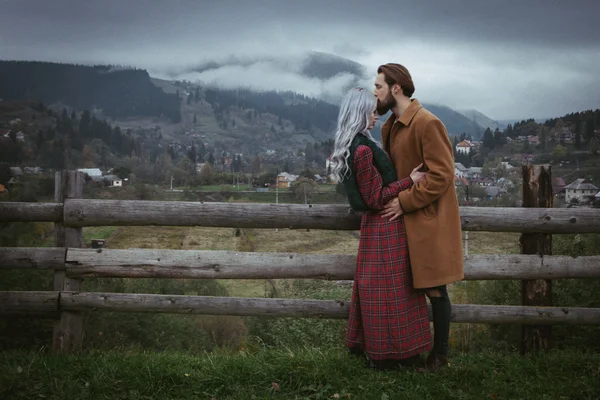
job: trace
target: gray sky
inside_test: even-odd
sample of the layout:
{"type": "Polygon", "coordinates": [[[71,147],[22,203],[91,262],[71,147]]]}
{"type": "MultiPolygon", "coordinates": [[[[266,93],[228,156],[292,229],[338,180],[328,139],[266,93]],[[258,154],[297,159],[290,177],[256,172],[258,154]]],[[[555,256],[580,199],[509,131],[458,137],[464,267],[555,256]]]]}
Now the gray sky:
{"type": "Polygon", "coordinates": [[[476,109],[495,119],[558,116],[571,112],[600,107],[600,25],[600,0],[449,0],[442,2],[391,0],[368,1],[346,0],[71,0],[0,0],[0,59],[40,60],[61,62],[122,64],[148,69],[153,76],[183,78],[232,87],[240,85],[257,89],[294,90],[315,96],[338,92],[353,77],[341,76],[322,81],[300,75],[298,65],[308,51],[322,51],[349,58],[366,66],[368,73],[360,83],[371,89],[377,65],[388,62],[400,62],[411,70],[416,88],[415,97],[426,102],[442,104],[458,109],[476,109]],[[225,63],[233,57],[244,62],[198,73],[189,72],[192,66],[212,61],[225,63]]]}

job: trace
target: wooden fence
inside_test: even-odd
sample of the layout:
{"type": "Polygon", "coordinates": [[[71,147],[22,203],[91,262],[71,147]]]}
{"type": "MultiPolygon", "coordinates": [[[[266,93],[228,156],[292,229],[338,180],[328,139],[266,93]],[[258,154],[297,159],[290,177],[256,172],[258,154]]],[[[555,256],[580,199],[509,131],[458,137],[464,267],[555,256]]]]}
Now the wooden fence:
{"type": "MultiPolygon", "coordinates": [[[[76,350],[81,347],[83,321],[81,312],[96,311],[150,312],[224,315],[347,318],[349,306],[344,301],[330,300],[274,299],[115,293],[88,293],[80,291],[82,280],[100,277],[222,279],[268,279],[303,278],[336,280],[353,278],[356,260],[354,255],[331,255],[151,249],[82,249],[81,227],[90,226],[125,226],[138,225],[355,230],[359,230],[360,216],[344,205],[314,205],[91,200],[82,200],[83,178],[81,172],[63,171],[56,174],[55,203],[0,203],[0,222],[25,221],[56,222],[56,248],[0,248],[0,269],[49,269],[55,271],[54,292],[0,292],[0,315],[24,315],[55,318],[53,346],[55,350],[76,350]]],[[[522,232],[522,243],[531,234],[538,241],[552,233],[600,233],[600,211],[595,209],[511,208],[460,207],[462,227],[464,231],[522,232]]],[[[547,251],[536,254],[501,255],[465,255],[465,280],[521,280],[526,284],[565,278],[600,278],[600,256],[577,257],[553,256],[547,251]]],[[[507,324],[521,324],[530,328],[556,324],[585,325],[600,325],[600,309],[564,307],[531,304],[533,297],[526,293],[528,300],[521,306],[454,304],[452,322],[507,324]]]]}

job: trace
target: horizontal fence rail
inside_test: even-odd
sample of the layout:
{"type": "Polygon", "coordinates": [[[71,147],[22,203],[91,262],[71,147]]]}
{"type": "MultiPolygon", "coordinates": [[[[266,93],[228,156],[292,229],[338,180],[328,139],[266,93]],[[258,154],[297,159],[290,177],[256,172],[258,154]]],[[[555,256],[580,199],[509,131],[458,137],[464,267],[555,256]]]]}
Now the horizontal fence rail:
{"type": "MultiPolygon", "coordinates": [[[[253,279],[294,279],[307,278],[336,280],[353,279],[356,267],[356,256],[348,255],[327,255],[284,253],[254,253],[223,251],[120,249],[104,249],[100,251],[89,249],[68,249],[66,268],[67,276],[79,278],[104,277],[148,278],[253,279]]],[[[520,255],[474,255],[465,258],[465,280],[571,278],[600,278],[600,256],[579,257],[520,255]]]]}
{"type": "Polygon", "coordinates": [[[23,247],[8,247],[4,248],[0,248],[0,269],[41,269],[64,270],[67,251],[69,249],[63,248],[45,248],[23,247]]]}
{"type": "MultiPolygon", "coordinates": [[[[328,255],[285,253],[264,253],[198,250],[133,249],[26,248],[0,248],[0,269],[45,269],[66,270],[66,275],[71,278],[176,278],[199,279],[303,279],[349,280],[354,278],[356,255],[328,255]]],[[[526,255],[516,254],[512,255],[473,255],[465,257],[465,280],[548,279],[579,278],[600,278],[600,256],[586,256],[582,257],[526,255]]]]}
{"type": "Polygon", "coordinates": [[[63,222],[63,203],[45,203],[23,202],[0,202],[0,222],[63,222]]]}
{"type": "MultiPolygon", "coordinates": [[[[0,292],[0,301],[10,306],[0,309],[0,314],[27,314],[38,315],[45,311],[47,317],[54,317],[58,308],[63,311],[84,311],[140,312],[181,314],[293,317],[346,319],[350,310],[348,302],[337,300],[312,300],[269,298],[249,298],[173,295],[67,292],[6,292],[0,292]]],[[[600,308],[506,306],[455,304],[452,308],[452,321],[458,323],[517,324],[556,325],[600,325],[600,308]]]]}
{"type": "MultiPolygon", "coordinates": [[[[75,199],[66,199],[63,210],[62,203],[0,203],[0,222],[37,221],[64,222],[65,226],[75,228],[89,226],[140,226],[145,225],[168,226],[189,226],[255,228],[324,229],[331,230],[359,230],[361,214],[351,211],[347,205],[317,204],[313,205],[279,204],[179,202],[121,200],[75,199]]],[[[572,209],[536,208],[460,207],[462,230],[534,233],[600,233],[600,212],[595,209],[571,208],[572,209]]]]}
{"type": "Polygon", "coordinates": [[[58,318],[60,309],[59,305],[60,291],[20,291],[18,292],[0,292],[0,315],[8,316],[12,315],[17,316],[45,317],[46,318],[58,318]]]}

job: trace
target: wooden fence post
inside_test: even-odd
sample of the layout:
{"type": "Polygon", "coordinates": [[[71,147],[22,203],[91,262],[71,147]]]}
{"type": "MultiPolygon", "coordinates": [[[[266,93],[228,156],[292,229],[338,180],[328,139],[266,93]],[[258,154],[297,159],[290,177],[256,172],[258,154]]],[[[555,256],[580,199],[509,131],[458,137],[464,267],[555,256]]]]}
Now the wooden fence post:
{"type": "MultiPolygon", "coordinates": [[[[53,350],[63,352],[77,351],[81,349],[83,332],[83,317],[81,312],[63,311],[60,310],[60,317],[55,323],[53,331],[53,350]]],[[[83,191],[84,177],[82,172],[63,170],[55,173],[55,201],[59,203],[63,203],[66,198],[83,198],[83,191]]],[[[55,223],[55,246],[64,248],[73,247],[82,248],[82,228],[73,228],[65,227],[63,223],[55,223]]],[[[55,271],[54,278],[54,290],[59,292],[66,291],[81,291],[81,280],[67,278],[64,270],[61,271],[55,271]]]]}
{"type": "MultiPolygon", "coordinates": [[[[552,208],[553,204],[551,169],[551,165],[524,165],[522,169],[523,179],[523,207],[529,207],[552,208]]],[[[522,306],[552,306],[552,299],[551,292],[552,280],[546,279],[542,280],[522,280],[522,306]]],[[[537,349],[549,349],[551,342],[551,326],[541,326],[523,325],[521,336],[521,354],[537,349]]],[[[520,236],[521,254],[539,254],[540,256],[552,254],[552,234],[545,234],[525,233],[520,236]]]]}

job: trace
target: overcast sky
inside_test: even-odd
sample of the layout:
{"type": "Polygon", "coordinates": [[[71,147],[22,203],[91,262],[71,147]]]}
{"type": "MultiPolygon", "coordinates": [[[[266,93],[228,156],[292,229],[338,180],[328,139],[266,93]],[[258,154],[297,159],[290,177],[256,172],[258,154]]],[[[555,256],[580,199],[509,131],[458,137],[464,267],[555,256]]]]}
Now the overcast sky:
{"type": "Polygon", "coordinates": [[[259,89],[295,90],[315,96],[340,90],[352,77],[342,75],[323,82],[301,76],[296,65],[308,51],[322,51],[342,56],[363,64],[368,72],[361,84],[371,89],[377,66],[387,62],[400,62],[411,70],[416,88],[415,97],[424,102],[443,104],[458,109],[476,109],[495,119],[559,116],[571,112],[600,107],[600,0],[447,0],[443,2],[391,0],[367,1],[343,0],[0,0],[0,59],[39,60],[61,62],[122,64],[144,68],[157,77],[182,77],[230,87],[239,85],[259,89]],[[223,62],[233,58],[250,61],[196,73],[189,73],[190,66],[213,61],[223,62]]]}

